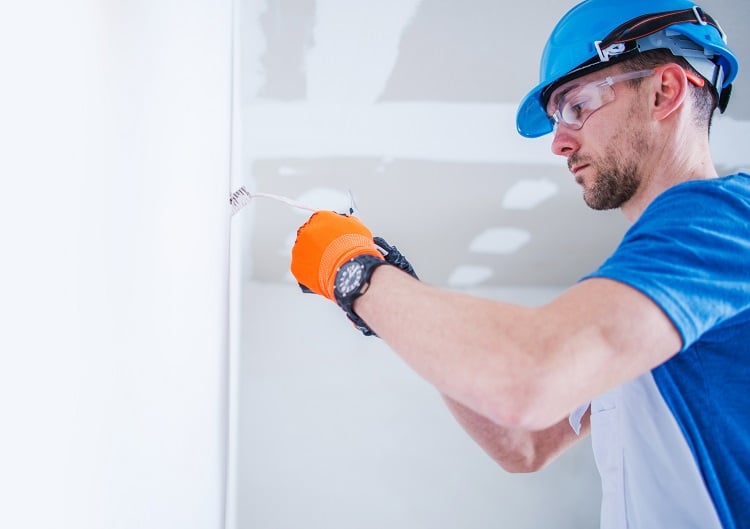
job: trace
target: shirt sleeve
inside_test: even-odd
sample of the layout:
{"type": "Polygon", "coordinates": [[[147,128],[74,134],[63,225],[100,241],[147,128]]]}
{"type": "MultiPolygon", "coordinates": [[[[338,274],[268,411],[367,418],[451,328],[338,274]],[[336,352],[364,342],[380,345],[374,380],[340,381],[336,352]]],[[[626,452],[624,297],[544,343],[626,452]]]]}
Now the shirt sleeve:
{"type": "Polygon", "coordinates": [[[700,181],[681,184],[663,193],[651,204],[626,234],[617,250],[598,270],[583,278],[604,277],[624,283],[640,291],[653,300],[671,320],[682,337],[683,350],[696,341],[705,331],[747,309],[750,304],[750,220],[750,207],[746,198],[710,181],[700,181]]]}

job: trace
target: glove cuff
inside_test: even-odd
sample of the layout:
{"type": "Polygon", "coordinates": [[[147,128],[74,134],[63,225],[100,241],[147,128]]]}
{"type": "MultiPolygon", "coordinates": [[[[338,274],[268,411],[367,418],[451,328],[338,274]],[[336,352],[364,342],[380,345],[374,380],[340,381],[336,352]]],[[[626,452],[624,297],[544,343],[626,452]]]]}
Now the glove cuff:
{"type": "Polygon", "coordinates": [[[332,241],[326,248],[321,256],[318,281],[321,292],[329,299],[335,300],[334,291],[334,286],[336,275],[341,265],[355,257],[362,255],[371,255],[383,260],[382,256],[377,250],[371,237],[367,237],[363,235],[354,233],[349,233],[340,236],[332,241]]]}

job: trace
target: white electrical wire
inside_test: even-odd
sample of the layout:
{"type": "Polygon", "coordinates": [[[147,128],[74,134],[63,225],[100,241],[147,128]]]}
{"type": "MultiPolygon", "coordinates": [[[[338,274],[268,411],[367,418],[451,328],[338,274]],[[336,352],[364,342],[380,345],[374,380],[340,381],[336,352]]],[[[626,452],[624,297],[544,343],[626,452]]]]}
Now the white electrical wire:
{"type": "Polygon", "coordinates": [[[244,185],[234,192],[230,198],[230,205],[232,209],[232,216],[242,209],[254,198],[267,198],[282,202],[292,207],[313,212],[317,211],[317,209],[293,199],[279,195],[259,192],[248,192],[244,185]]]}
{"type": "MultiPolygon", "coordinates": [[[[254,198],[267,198],[281,202],[295,208],[314,212],[321,208],[315,208],[294,199],[279,195],[261,192],[250,192],[243,186],[242,186],[232,194],[230,198],[231,214],[234,215],[242,209],[254,198]]],[[[352,192],[349,189],[350,206],[347,214],[353,215],[357,209],[352,192]]]]}

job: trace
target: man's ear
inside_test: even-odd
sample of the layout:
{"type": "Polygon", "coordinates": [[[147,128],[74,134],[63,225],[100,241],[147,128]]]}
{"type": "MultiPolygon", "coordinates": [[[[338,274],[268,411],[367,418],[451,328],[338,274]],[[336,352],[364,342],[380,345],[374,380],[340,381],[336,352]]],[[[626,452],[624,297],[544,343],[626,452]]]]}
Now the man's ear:
{"type": "Polygon", "coordinates": [[[653,113],[655,118],[661,120],[669,116],[683,104],[688,92],[688,79],[683,68],[675,63],[669,63],[658,67],[653,82],[653,113]]]}

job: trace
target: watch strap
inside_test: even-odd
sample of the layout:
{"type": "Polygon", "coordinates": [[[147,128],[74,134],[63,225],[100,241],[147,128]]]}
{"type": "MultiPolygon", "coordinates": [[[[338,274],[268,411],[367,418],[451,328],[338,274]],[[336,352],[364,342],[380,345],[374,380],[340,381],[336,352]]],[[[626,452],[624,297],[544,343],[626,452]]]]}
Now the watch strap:
{"type": "Polygon", "coordinates": [[[334,295],[337,303],[345,313],[354,326],[366,336],[377,336],[364,321],[354,312],[353,307],[354,301],[366,291],[369,285],[372,274],[377,267],[386,264],[391,264],[387,261],[369,254],[364,254],[353,258],[348,262],[356,261],[364,266],[362,281],[359,288],[354,292],[346,296],[341,296],[338,291],[334,288],[334,295]]]}

